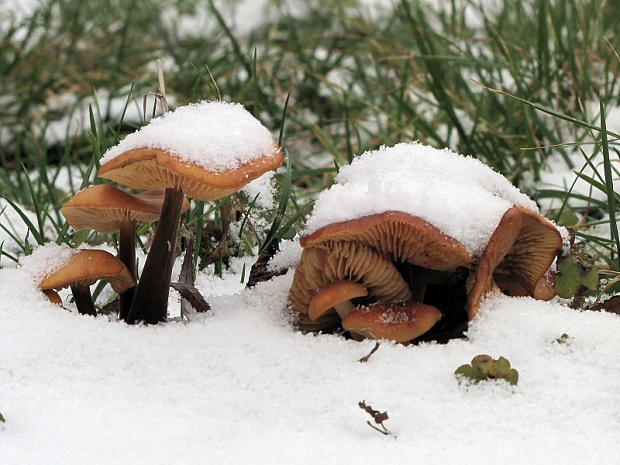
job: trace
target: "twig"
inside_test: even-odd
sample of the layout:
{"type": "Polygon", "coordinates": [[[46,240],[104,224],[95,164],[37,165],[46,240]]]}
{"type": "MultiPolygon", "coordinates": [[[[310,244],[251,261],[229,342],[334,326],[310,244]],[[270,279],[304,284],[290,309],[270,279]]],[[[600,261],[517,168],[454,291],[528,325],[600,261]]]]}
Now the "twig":
{"type": "Polygon", "coordinates": [[[360,359],[359,362],[363,363],[367,362],[372,355],[377,351],[381,343],[377,342],[376,343],[372,350],[365,356],[360,359]]]}

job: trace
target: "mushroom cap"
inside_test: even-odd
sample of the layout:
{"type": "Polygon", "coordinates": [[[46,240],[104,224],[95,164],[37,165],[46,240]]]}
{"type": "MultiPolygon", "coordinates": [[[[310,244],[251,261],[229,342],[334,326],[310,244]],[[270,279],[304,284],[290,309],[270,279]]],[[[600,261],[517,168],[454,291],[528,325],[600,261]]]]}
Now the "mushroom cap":
{"type": "Polygon", "coordinates": [[[364,297],[368,295],[368,291],[364,285],[348,280],[338,280],[330,283],[319,289],[312,298],[308,307],[308,317],[314,321],[335,306],[358,297],[364,297]]]}
{"type": "MultiPolygon", "coordinates": [[[[165,193],[164,189],[156,189],[133,195],[108,184],[100,184],[91,186],[77,193],[61,207],[61,212],[68,222],[75,230],[88,229],[93,229],[105,234],[113,233],[119,230],[122,223],[127,222],[153,222],[159,219],[161,212],[165,193]]],[[[188,200],[184,198],[183,211],[189,209],[190,205],[188,200]]]]}
{"type": "Polygon", "coordinates": [[[550,299],[550,291],[543,277],[548,271],[563,243],[560,233],[552,223],[539,214],[520,207],[513,207],[504,214],[479,260],[474,279],[474,283],[468,295],[467,311],[470,320],[474,318],[480,306],[481,298],[493,289],[497,283],[501,289],[504,283],[518,293],[522,289],[526,295],[542,299],[550,299]],[[496,283],[494,273],[499,276],[496,283]]]}
{"type": "Polygon", "coordinates": [[[308,308],[310,303],[317,291],[333,281],[347,280],[357,282],[368,290],[368,295],[377,300],[387,302],[401,302],[410,298],[411,294],[407,284],[391,261],[370,247],[354,242],[334,242],[328,241],[314,247],[303,249],[300,261],[295,271],[294,279],[289,294],[289,299],[294,309],[302,313],[308,313],[308,308]]]}
{"type": "Polygon", "coordinates": [[[51,303],[61,306],[62,306],[62,300],[60,296],[55,290],[51,289],[44,289],[42,291],[51,303]]]}
{"type": "Polygon", "coordinates": [[[313,211],[306,224],[306,234],[312,233],[325,226],[389,211],[399,211],[418,217],[430,223],[443,233],[459,242],[475,257],[480,256],[495,228],[506,210],[515,205],[537,212],[537,204],[512,185],[508,179],[473,157],[459,155],[446,149],[440,150],[417,143],[399,143],[392,147],[383,147],[374,151],[366,152],[353,160],[351,164],[342,166],[336,178],[336,183],[318,196],[313,211]]]}
{"type": "Polygon", "coordinates": [[[469,267],[472,263],[472,258],[469,252],[456,240],[444,234],[428,222],[411,214],[395,211],[388,211],[383,213],[371,215],[356,219],[327,225],[304,237],[300,241],[301,247],[311,247],[329,241],[353,241],[371,247],[394,261],[406,262],[426,268],[437,270],[448,270],[463,266],[469,267]]]}
{"type": "Polygon", "coordinates": [[[404,302],[388,304],[382,303],[357,308],[346,315],[342,321],[343,329],[369,338],[392,340],[396,342],[407,342],[427,332],[441,319],[441,312],[433,306],[414,302],[404,302]]]}
{"type": "Polygon", "coordinates": [[[236,191],[265,172],[279,167],[282,162],[282,155],[268,130],[255,118],[240,105],[221,102],[203,102],[178,108],[174,111],[154,120],[137,132],[129,135],[104,155],[98,175],[135,189],[179,188],[189,197],[201,200],[215,200],[236,191]]]}
{"type": "Polygon", "coordinates": [[[108,281],[115,292],[119,293],[135,286],[135,280],[127,268],[122,262],[107,251],[83,249],[73,254],[69,260],[61,267],[43,279],[39,284],[39,289],[60,289],[74,285],[85,285],[89,286],[101,279],[108,281]]]}

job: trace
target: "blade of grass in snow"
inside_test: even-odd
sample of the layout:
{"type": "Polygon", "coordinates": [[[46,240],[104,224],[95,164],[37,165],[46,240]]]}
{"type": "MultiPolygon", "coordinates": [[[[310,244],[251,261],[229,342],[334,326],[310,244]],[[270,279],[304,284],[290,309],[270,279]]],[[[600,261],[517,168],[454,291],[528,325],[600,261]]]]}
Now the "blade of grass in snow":
{"type": "MultiPolygon", "coordinates": [[[[602,139],[601,144],[604,164],[605,182],[605,190],[607,195],[608,207],[608,211],[610,223],[611,235],[616,247],[615,250],[615,254],[618,260],[620,260],[620,240],[616,218],[615,196],[610,158],[609,153],[605,115],[605,106],[601,99],[600,103],[601,125],[601,135],[602,139]]],[[[620,262],[618,268],[620,270],[620,262]]]]}
{"type": "Polygon", "coordinates": [[[287,150],[284,148],[284,158],[286,165],[286,173],[279,205],[270,229],[262,245],[259,250],[259,255],[268,247],[271,241],[275,239],[288,204],[291,187],[291,164],[289,155],[287,150]]]}

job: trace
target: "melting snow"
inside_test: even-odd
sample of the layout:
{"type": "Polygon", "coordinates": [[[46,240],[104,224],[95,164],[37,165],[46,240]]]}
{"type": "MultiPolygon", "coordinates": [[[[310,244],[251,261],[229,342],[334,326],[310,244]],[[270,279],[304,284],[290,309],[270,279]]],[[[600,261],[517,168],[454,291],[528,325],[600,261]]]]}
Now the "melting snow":
{"type": "Polygon", "coordinates": [[[311,217],[308,221],[305,234],[309,234],[326,225],[393,210],[405,212],[419,217],[429,222],[445,234],[461,242],[471,254],[476,255],[481,253],[504,213],[513,206],[520,206],[538,212],[538,206],[504,177],[473,157],[465,157],[446,149],[440,150],[417,143],[402,143],[395,146],[364,153],[349,165],[342,167],[333,186],[320,194],[311,217]]]}
{"type": "Polygon", "coordinates": [[[251,161],[273,153],[275,144],[271,133],[240,104],[217,101],[205,101],[180,107],[165,115],[152,120],[138,131],[128,135],[118,144],[107,151],[101,159],[102,166],[126,151],[145,147],[167,151],[184,161],[195,164],[214,171],[221,171],[233,169],[251,161]]]}

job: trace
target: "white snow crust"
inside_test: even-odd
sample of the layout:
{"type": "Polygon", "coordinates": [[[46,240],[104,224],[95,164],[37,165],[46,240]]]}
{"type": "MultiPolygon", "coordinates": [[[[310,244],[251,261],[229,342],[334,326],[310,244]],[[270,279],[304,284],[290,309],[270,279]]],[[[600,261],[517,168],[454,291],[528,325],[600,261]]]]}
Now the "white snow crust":
{"type": "Polygon", "coordinates": [[[19,261],[19,268],[30,276],[37,284],[45,278],[68,262],[73,255],[79,250],[59,245],[55,243],[49,243],[45,245],[35,248],[30,255],[21,257],[19,261]]]}
{"type": "Polygon", "coordinates": [[[461,242],[469,252],[475,256],[481,253],[505,212],[513,206],[520,206],[538,213],[538,207],[529,197],[522,193],[503,176],[473,157],[463,156],[447,149],[441,150],[415,142],[399,144],[364,153],[350,164],[341,168],[334,185],[319,195],[304,234],[309,234],[326,225],[390,211],[401,211],[424,219],[445,234],[461,242]]]}
{"type": "Polygon", "coordinates": [[[591,464],[615,463],[620,452],[620,318],[613,314],[574,311],[558,303],[494,295],[486,299],[465,340],[407,346],[384,342],[365,364],[359,362],[376,344],[371,340],[355,342],[336,335],[301,334],[292,324],[285,304],[293,273],[259,284],[253,289],[244,289],[239,273],[225,273],[223,279],[201,271],[196,281],[212,308],[202,319],[186,324],[175,322],[151,326],[130,326],[101,315],[95,318],[77,314],[65,296],[68,312],[48,302],[21,268],[0,270],[0,411],[7,421],[0,424],[0,454],[2,465],[160,464],[295,465],[409,463],[452,465],[591,464]],[[517,387],[502,381],[488,381],[475,385],[459,384],[453,372],[479,354],[506,357],[520,374],[517,387]],[[390,416],[384,426],[393,433],[383,436],[365,423],[373,419],[357,405],[360,401],[390,416]]]}
{"type": "Polygon", "coordinates": [[[178,107],[174,111],[150,121],[148,125],[125,137],[120,143],[106,151],[101,160],[102,166],[126,151],[145,147],[167,151],[185,162],[197,165],[212,171],[222,171],[234,169],[253,160],[274,153],[275,142],[270,132],[240,104],[217,101],[203,101],[199,103],[178,107]]]}

